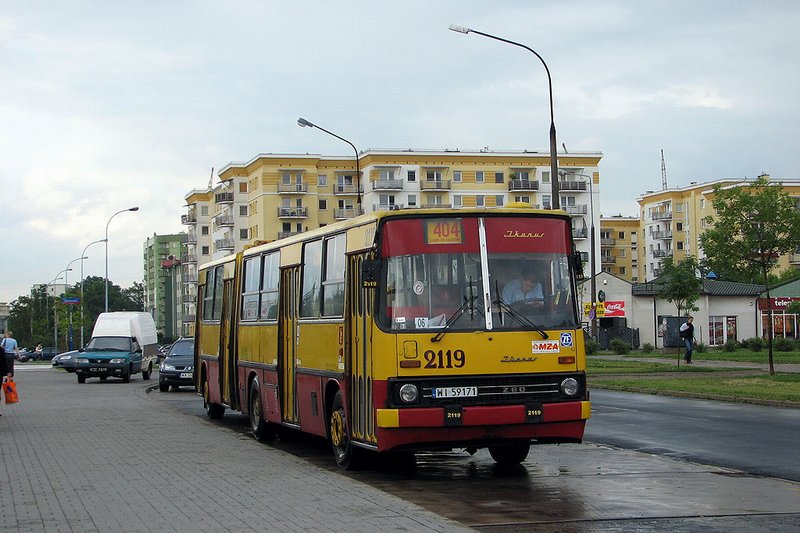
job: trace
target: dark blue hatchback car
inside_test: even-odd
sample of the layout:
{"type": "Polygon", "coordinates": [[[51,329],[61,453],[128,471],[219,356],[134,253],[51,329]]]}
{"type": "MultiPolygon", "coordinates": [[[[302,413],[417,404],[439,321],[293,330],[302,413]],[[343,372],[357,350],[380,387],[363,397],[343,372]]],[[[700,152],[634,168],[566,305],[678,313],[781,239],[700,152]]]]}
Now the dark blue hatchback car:
{"type": "Polygon", "coordinates": [[[194,338],[181,338],[173,343],[166,357],[159,367],[159,391],[166,392],[171,386],[175,391],[181,386],[195,386],[194,379],[194,338]]]}

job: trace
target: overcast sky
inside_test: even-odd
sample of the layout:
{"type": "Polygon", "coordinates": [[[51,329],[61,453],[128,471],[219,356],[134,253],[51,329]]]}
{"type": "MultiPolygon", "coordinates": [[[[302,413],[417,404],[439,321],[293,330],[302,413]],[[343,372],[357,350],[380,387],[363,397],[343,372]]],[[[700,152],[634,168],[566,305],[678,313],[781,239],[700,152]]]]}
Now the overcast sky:
{"type": "MultiPolygon", "coordinates": [[[[600,211],[605,215],[637,215],[639,194],[661,188],[661,149],[665,154],[669,187],[727,177],[753,177],[764,171],[776,177],[800,176],[800,116],[798,104],[800,1],[561,1],[409,0],[389,2],[359,0],[69,1],[3,0],[0,6],[0,172],[4,248],[0,279],[0,301],[9,301],[54,278],[93,241],[103,238],[111,214],[136,205],[140,212],[119,214],[109,225],[109,279],[123,288],[143,279],[142,246],[148,236],[180,232],[186,192],[207,186],[212,167],[245,161],[262,152],[346,155],[351,148],[321,132],[295,125],[301,116],[349,139],[360,149],[436,149],[549,150],[549,113],[546,71],[528,51],[479,36],[448,31],[453,23],[527,44],[546,60],[552,75],[558,144],[572,151],[602,151],[600,211]]],[[[88,249],[84,275],[105,276],[103,244],[88,249]]],[[[80,279],[80,261],[68,275],[70,284],[80,279]]]]}

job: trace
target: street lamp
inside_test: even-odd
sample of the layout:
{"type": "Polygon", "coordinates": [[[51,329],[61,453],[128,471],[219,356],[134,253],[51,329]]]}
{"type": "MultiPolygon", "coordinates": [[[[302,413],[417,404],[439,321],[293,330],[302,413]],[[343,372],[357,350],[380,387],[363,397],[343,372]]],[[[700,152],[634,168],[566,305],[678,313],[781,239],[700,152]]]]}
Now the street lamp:
{"type": "MultiPolygon", "coordinates": [[[[54,301],[54,346],[58,351],[57,332],[57,324],[58,326],[57,317],[57,308],[54,301]]],[[[66,268],[58,273],[54,279],[52,283],[53,283],[58,279],[60,279],[61,274],[65,274],[72,269],[70,268],[66,268]]],[[[66,287],[66,282],[65,285],[66,287]]]]}
{"type": "Polygon", "coordinates": [[[352,142],[309,121],[303,118],[298,118],[297,123],[301,127],[309,127],[316,128],[332,136],[345,142],[351,146],[355,153],[355,158],[357,173],[357,191],[358,211],[361,212],[361,181],[360,168],[359,155],[358,151],[352,142]]]}
{"type": "MultiPolygon", "coordinates": [[[[68,342],[68,346],[69,350],[73,350],[73,344],[72,315],[72,304],[70,304],[69,311],[69,323],[68,342]]],[[[83,264],[83,260],[87,258],[83,254],[81,257],[74,259],[68,263],[67,268],[67,272],[71,270],[70,266],[76,261],[81,261],[81,265],[83,264]]],[[[65,273],[65,285],[68,290],[68,275],[69,274],[65,273]]]]}
{"type": "Polygon", "coordinates": [[[556,145],[556,129],[554,123],[552,82],[549,69],[541,56],[531,48],[525,45],[506,39],[472,29],[453,24],[450,24],[449,29],[456,32],[466,34],[473,33],[509,44],[523,48],[534,54],[542,63],[546,71],[548,79],[549,97],[551,122],[550,129],[551,182],[552,196],[551,209],[560,209],[556,145]]]}
{"type": "MultiPolygon", "coordinates": [[[[81,299],[80,303],[81,307],[81,344],[80,342],[81,349],[84,345],[84,279],[83,260],[81,260],[81,299]]],[[[83,259],[86,259],[86,252],[89,247],[95,244],[103,242],[107,242],[107,239],[102,239],[91,242],[84,249],[82,253],[83,259]]]]}
{"type": "Polygon", "coordinates": [[[113,214],[109,219],[106,226],[105,235],[105,240],[106,244],[105,249],[105,312],[108,312],[108,231],[109,225],[112,219],[117,215],[123,213],[127,211],[139,211],[139,206],[118,211],[113,214]]]}

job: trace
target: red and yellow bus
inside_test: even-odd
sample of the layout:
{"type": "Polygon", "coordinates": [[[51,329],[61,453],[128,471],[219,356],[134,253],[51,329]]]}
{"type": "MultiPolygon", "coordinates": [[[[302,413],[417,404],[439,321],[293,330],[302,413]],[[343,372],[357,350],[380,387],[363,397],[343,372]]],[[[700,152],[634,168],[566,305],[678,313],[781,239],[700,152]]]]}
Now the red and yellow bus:
{"type": "Polygon", "coordinates": [[[582,276],[580,256],[572,242],[570,219],[565,212],[536,210],[526,205],[491,209],[420,209],[376,212],[259,246],[201,266],[199,280],[195,377],[209,417],[220,418],[228,408],[249,415],[255,438],[267,440],[282,426],[329,438],[337,464],[346,469],[354,466],[367,450],[405,452],[487,447],[497,463],[516,464],[526,459],[531,444],[581,442],[590,410],[584,342],[576,300],[576,279],[582,276]],[[519,290],[517,278],[535,270],[536,287],[519,290]]]}

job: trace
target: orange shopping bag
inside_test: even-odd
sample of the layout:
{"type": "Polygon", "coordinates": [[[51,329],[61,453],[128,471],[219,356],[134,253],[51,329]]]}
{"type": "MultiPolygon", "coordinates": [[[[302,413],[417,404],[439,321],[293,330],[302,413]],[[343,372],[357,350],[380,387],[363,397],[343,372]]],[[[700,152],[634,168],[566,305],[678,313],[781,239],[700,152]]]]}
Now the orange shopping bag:
{"type": "Polygon", "coordinates": [[[5,404],[13,404],[19,402],[18,395],[16,385],[12,378],[7,378],[3,385],[3,391],[5,398],[5,404]]]}

